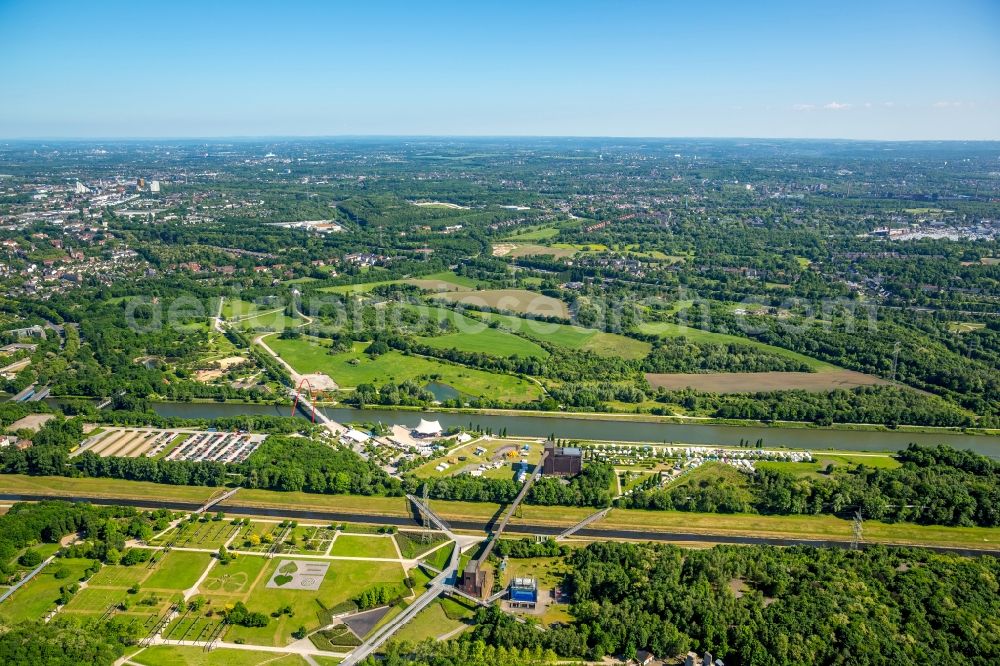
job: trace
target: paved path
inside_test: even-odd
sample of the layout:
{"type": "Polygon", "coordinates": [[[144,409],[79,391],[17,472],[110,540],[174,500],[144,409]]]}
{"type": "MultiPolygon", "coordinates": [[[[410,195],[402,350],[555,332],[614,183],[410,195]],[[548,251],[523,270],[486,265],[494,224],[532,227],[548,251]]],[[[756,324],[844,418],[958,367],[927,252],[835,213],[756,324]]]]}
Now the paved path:
{"type": "MultiPolygon", "coordinates": [[[[347,653],[338,653],[321,650],[313,646],[307,647],[295,645],[282,647],[265,646],[254,644],[243,644],[221,641],[216,641],[212,643],[213,648],[221,648],[285,654],[291,654],[335,657],[339,658],[347,656],[347,653]]],[[[150,645],[167,645],[201,647],[203,648],[208,644],[204,641],[192,641],[164,639],[157,636],[150,641],[150,645]]]]}
{"type": "Polygon", "coordinates": [[[580,522],[566,530],[556,537],[557,541],[562,540],[567,538],[581,529],[595,522],[604,518],[611,510],[610,506],[609,508],[602,509],[587,517],[580,522]]]}
{"type": "Polygon", "coordinates": [[[242,487],[238,486],[218,496],[211,498],[202,506],[193,513],[198,514],[204,513],[209,510],[214,506],[234,496],[242,487]]]}
{"type": "MultiPolygon", "coordinates": [[[[335,436],[339,436],[348,430],[346,426],[336,422],[326,416],[321,409],[316,409],[310,400],[306,397],[300,394],[298,400],[299,405],[307,411],[314,413],[317,421],[324,426],[335,436]]],[[[289,394],[294,396],[296,392],[290,389],[289,394]]]]}
{"type": "Polygon", "coordinates": [[[216,314],[213,318],[213,326],[216,331],[220,333],[224,333],[222,321],[222,315],[223,305],[225,298],[224,296],[220,297],[218,308],[216,314]]]}
{"type": "Polygon", "coordinates": [[[341,666],[353,666],[363,660],[389,639],[392,635],[432,602],[444,591],[445,582],[452,571],[446,571],[434,579],[425,593],[419,597],[400,614],[378,630],[360,646],[341,662],[341,666]]]}
{"type": "Polygon", "coordinates": [[[22,579],[12,586],[1,595],[0,596],[0,602],[4,601],[39,573],[49,564],[55,559],[54,554],[46,559],[37,567],[30,572],[22,579]]]}

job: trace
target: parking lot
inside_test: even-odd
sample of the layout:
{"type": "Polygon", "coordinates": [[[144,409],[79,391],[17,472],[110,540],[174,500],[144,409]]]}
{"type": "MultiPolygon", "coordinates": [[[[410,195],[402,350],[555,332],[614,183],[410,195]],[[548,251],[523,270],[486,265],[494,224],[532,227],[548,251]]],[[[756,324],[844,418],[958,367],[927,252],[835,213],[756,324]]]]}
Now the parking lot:
{"type": "Polygon", "coordinates": [[[79,455],[87,450],[103,457],[113,456],[122,457],[145,457],[170,460],[205,461],[236,463],[244,461],[265,439],[267,435],[242,432],[199,431],[184,429],[132,428],[111,427],[101,429],[90,436],[72,455],[79,455]]]}

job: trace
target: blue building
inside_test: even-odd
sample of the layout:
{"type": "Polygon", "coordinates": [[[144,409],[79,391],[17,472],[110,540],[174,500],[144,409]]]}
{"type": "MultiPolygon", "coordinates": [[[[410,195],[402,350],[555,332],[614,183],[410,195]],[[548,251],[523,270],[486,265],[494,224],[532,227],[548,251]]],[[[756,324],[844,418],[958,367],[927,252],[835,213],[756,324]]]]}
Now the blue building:
{"type": "Polygon", "coordinates": [[[538,596],[537,580],[531,578],[516,578],[511,583],[509,589],[509,603],[512,608],[520,608],[533,609],[537,606],[538,596]]]}

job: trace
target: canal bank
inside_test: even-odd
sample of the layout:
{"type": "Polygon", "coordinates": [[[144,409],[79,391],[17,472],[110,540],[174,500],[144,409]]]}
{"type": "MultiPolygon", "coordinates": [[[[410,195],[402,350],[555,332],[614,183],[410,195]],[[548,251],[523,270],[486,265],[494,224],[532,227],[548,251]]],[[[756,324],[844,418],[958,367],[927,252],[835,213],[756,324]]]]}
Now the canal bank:
{"type": "MultiPolygon", "coordinates": [[[[846,539],[792,538],[761,535],[686,531],[682,529],[630,529],[596,526],[578,530],[575,536],[580,539],[658,541],[692,545],[711,545],[722,544],[745,545],[803,546],[834,548],[853,548],[852,542],[846,539]]],[[[332,523],[347,522],[420,530],[422,524],[413,516],[387,516],[327,510],[284,507],[280,508],[242,505],[237,498],[217,507],[228,515],[254,518],[291,519],[332,523]]],[[[123,505],[146,509],[165,508],[180,511],[195,511],[199,505],[192,503],[77,495],[54,496],[25,493],[5,493],[0,490],[0,502],[57,500],[105,505],[123,505]]],[[[510,533],[538,537],[556,537],[567,527],[528,523],[512,524],[506,531],[510,533]]],[[[968,556],[996,556],[997,548],[988,545],[978,548],[929,544],[920,544],[919,547],[944,553],[968,556]]],[[[491,532],[494,522],[490,520],[448,520],[450,527],[455,530],[485,535],[491,532]]],[[[891,541],[863,542],[861,547],[902,545],[911,547],[915,544],[895,544],[891,541]]]]}
{"type": "MultiPolygon", "coordinates": [[[[615,417],[597,419],[562,415],[502,414],[476,414],[435,411],[433,416],[444,428],[472,426],[513,435],[531,437],[547,437],[553,434],[558,438],[612,441],[732,446],[762,440],[765,446],[815,450],[896,451],[904,449],[911,443],[927,446],[942,444],[1000,459],[1000,436],[964,434],[956,431],[921,432],[862,430],[827,428],[790,428],[761,425],[734,425],[641,421],[615,417]]],[[[288,406],[224,403],[154,403],[152,407],[160,416],[205,419],[254,414],[288,417],[288,406]]],[[[331,419],[340,423],[365,422],[374,423],[416,425],[422,412],[396,409],[360,409],[341,407],[321,407],[322,411],[331,419]]]]}

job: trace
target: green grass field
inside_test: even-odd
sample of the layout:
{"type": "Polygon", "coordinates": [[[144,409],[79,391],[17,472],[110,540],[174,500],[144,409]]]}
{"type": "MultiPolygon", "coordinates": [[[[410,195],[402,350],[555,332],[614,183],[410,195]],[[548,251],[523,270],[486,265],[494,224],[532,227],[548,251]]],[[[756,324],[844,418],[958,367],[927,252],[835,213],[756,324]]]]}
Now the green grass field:
{"type": "Polygon", "coordinates": [[[532,256],[551,256],[557,259],[573,256],[578,251],[574,248],[568,247],[563,244],[544,245],[530,242],[522,242],[520,240],[515,243],[494,243],[491,250],[496,256],[515,257],[513,258],[532,256]]]}
{"type": "MultiPolygon", "coordinates": [[[[227,297],[223,302],[222,313],[223,319],[239,319],[256,316],[262,313],[269,312],[276,309],[280,310],[281,304],[276,300],[272,302],[264,302],[256,303],[227,297]]],[[[214,299],[212,307],[217,308],[218,304],[218,300],[214,299]]],[[[210,314],[215,315],[215,309],[210,314]]]]}
{"type": "Polygon", "coordinates": [[[432,531],[421,533],[410,531],[399,531],[393,536],[403,557],[408,559],[417,557],[427,552],[444,541],[445,537],[441,533],[432,531]]]}
{"type": "Polygon", "coordinates": [[[513,402],[534,400],[541,396],[541,388],[531,382],[509,375],[491,373],[422,357],[405,355],[395,350],[372,359],[364,353],[367,343],[357,343],[352,351],[330,355],[322,344],[315,344],[315,338],[288,339],[269,339],[269,346],[300,373],[322,372],[328,375],[342,387],[355,387],[363,383],[400,383],[407,380],[422,382],[435,380],[449,385],[461,393],[474,396],[486,395],[513,402]]]}
{"type": "Polygon", "coordinates": [[[480,282],[466,276],[459,275],[451,271],[443,271],[435,273],[429,274],[403,280],[402,282],[433,291],[441,291],[474,289],[479,286],[480,282]]]}
{"type": "Polygon", "coordinates": [[[399,557],[391,537],[381,536],[368,536],[341,534],[335,539],[329,555],[337,556],[396,559],[399,557]]]}
{"type": "Polygon", "coordinates": [[[234,560],[226,564],[216,564],[199,587],[200,592],[215,594],[244,594],[250,591],[257,580],[268,561],[265,557],[246,555],[240,555],[234,560]]]}
{"type": "Polygon", "coordinates": [[[562,317],[568,317],[568,307],[563,301],[535,292],[522,289],[495,289],[491,290],[452,292],[437,294],[433,298],[476,306],[484,306],[517,313],[523,313],[562,317]]]}
{"type": "Polygon", "coordinates": [[[224,544],[233,533],[240,529],[226,521],[213,521],[190,523],[186,521],[165,533],[162,537],[151,540],[152,545],[164,545],[168,544],[176,547],[205,548],[215,549],[224,544]]]}
{"type": "Polygon", "coordinates": [[[399,642],[407,641],[412,642],[418,642],[428,639],[435,639],[466,625],[459,619],[453,619],[446,614],[441,600],[437,600],[422,610],[409,622],[393,635],[392,640],[399,642]]]}
{"type": "Polygon", "coordinates": [[[179,551],[174,550],[164,555],[156,566],[152,575],[143,582],[143,589],[148,588],[163,590],[176,590],[180,591],[190,588],[196,582],[211,561],[211,556],[206,553],[179,551]]]}
{"type": "Polygon", "coordinates": [[[450,559],[454,546],[450,544],[438,548],[428,555],[422,560],[428,564],[428,565],[436,569],[441,570],[446,566],[450,559]]]}
{"type": "Polygon", "coordinates": [[[456,349],[462,351],[487,354],[492,356],[507,357],[513,356],[545,358],[549,355],[544,349],[532,341],[505,331],[489,327],[481,320],[467,316],[449,309],[430,306],[418,306],[413,308],[426,320],[436,322],[447,322],[455,332],[446,333],[442,335],[417,338],[423,343],[439,349],[456,349]]]}
{"type": "Polygon", "coordinates": [[[870,468],[880,468],[891,469],[901,465],[892,455],[834,453],[816,452],[814,461],[806,462],[762,461],[756,465],[761,468],[779,469],[800,476],[825,477],[824,472],[828,465],[833,464],[835,474],[849,470],[855,470],[860,464],[870,468]]]}
{"type": "Polygon", "coordinates": [[[93,614],[100,614],[104,612],[110,607],[116,605],[128,597],[127,587],[88,587],[77,593],[64,608],[63,611],[93,614]]]}
{"type": "MultiPolygon", "coordinates": [[[[148,562],[130,566],[118,565],[105,565],[89,580],[89,585],[100,587],[117,587],[126,588],[135,583],[141,583],[152,574],[153,570],[147,567],[148,562]]],[[[156,556],[162,556],[158,552],[156,556]]]]}
{"type": "Polygon", "coordinates": [[[303,666],[308,663],[298,654],[276,654],[272,652],[257,652],[248,650],[220,648],[207,652],[201,647],[158,645],[149,647],[130,657],[129,661],[146,666],[265,666],[303,666]]]}
{"type": "Polygon", "coordinates": [[[543,348],[530,341],[500,330],[489,328],[485,328],[479,331],[463,333],[452,333],[434,337],[425,337],[419,338],[420,342],[439,349],[454,349],[465,352],[486,354],[491,356],[504,357],[518,356],[523,358],[528,357],[544,358],[549,355],[543,348]]]}
{"type": "Polygon", "coordinates": [[[268,614],[286,604],[291,606],[294,614],[291,618],[284,614],[279,618],[271,618],[267,626],[262,628],[230,627],[225,636],[227,642],[242,639],[251,644],[285,646],[292,640],[291,633],[301,625],[311,630],[321,626],[318,614],[322,609],[316,599],[319,599],[327,609],[356,597],[364,590],[378,584],[401,584],[404,577],[402,567],[396,562],[375,562],[340,560],[332,561],[318,591],[267,588],[266,584],[276,568],[285,558],[274,558],[267,564],[264,573],[244,600],[249,609],[268,614]]]}
{"type": "Polygon", "coordinates": [[[564,576],[570,569],[569,565],[560,557],[512,558],[507,559],[507,567],[504,573],[504,580],[509,581],[518,577],[528,577],[537,579],[539,587],[547,590],[556,587],[562,580],[564,576]]]}
{"type": "MultiPolygon", "coordinates": [[[[411,515],[408,501],[403,497],[390,497],[347,495],[329,495],[299,492],[286,492],[250,489],[242,489],[230,502],[244,506],[259,506],[263,508],[289,508],[300,507],[333,510],[354,513],[405,517],[411,515]]],[[[220,509],[225,506],[225,501],[220,509]]]]}
{"type": "MultiPolygon", "coordinates": [[[[732,534],[809,539],[836,539],[848,541],[852,538],[852,521],[826,515],[769,516],[750,514],[706,514],[690,512],[630,510],[614,509],[604,520],[593,526],[599,529],[619,528],[639,531],[672,530],[689,533],[732,534]]],[[[865,541],[918,545],[935,545],[972,548],[995,547],[1000,541],[1000,528],[926,526],[909,523],[886,524],[867,520],[864,524],[865,541]]]]}
{"type": "MultiPolygon", "coordinates": [[[[239,299],[231,298],[225,298],[221,312],[223,319],[232,319],[250,315],[258,311],[257,306],[250,302],[239,299]]],[[[213,300],[213,307],[217,307],[218,303],[218,299],[213,300]]]]}
{"type": "Polygon", "coordinates": [[[161,500],[199,503],[203,503],[215,494],[222,492],[217,488],[194,486],[178,486],[127,480],[96,478],[79,478],[1,474],[0,479],[0,492],[14,494],[30,494],[60,496],[74,495],[108,498],[144,498],[155,497],[161,500]]]}
{"type": "Polygon", "coordinates": [[[559,233],[559,229],[555,227],[541,226],[536,226],[517,231],[506,237],[507,240],[526,241],[544,241],[556,237],[559,233]]]}
{"type": "Polygon", "coordinates": [[[551,247],[569,250],[584,252],[604,252],[609,250],[608,246],[600,243],[579,243],[575,244],[569,243],[553,243],[551,247]]]}
{"type": "MultiPolygon", "coordinates": [[[[527,524],[562,525],[571,526],[596,511],[588,507],[543,506],[522,505],[517,514],[510,520],[510,525],[527,524]]],[[[499,513],[501,505],[488,502],[467,502],[444,500],[430,500],[431,507],[446,520],[489,520],[499,513]]]]}
{"type": "Polygon", "coordinates": [[[26,620],[40,620],[46,612],[55,608],[60,588],[77,582],[85,570],[93,561],[88,559],[79,559],[63,558],[50,564],[31,580],[0,605],[0,622],[11,624],[26,620]],[[69,570],[69,575],[62,579],[56,579],[55,574],[62,566],[69,570]]]}
{"type": "Polygon", "coordinates": [[[948,331],[955,333],[969,333],[984,329],[986,324],[975,322],[948,322],[948,331]]]}
{"type": "Polygon", "coordinates": [[[300,324],[301,320],[287,316],[281,311],[264,313],[260,315],[240,320],[238,326],[245,331],[282,331],[288,328],[293,328],[300,324]]]}
{"type": "Polygon", "coordinates": [[[603,356],[613,356],[628,359],[639,359],[645,357],[652,348],[649,343],[621,335],[573,325],[536,321],[514,316],[469,311],[471,315],[488,320],[499,321],[507,329],[527,337],[570,349],[588,350],[603,356]]]}
{"type": "Polygon", "coordinates": [[[319,288],[320,292],[339,294],[359,294],[366,293],[379,286],[395,284],[399,284],[402,280],[380,280],[371,282],[343,285],[338,285],[319,288]]]}
{"type": "Polygon", "coordinates": [[[410,568],[407,573],[413,584],[411,588],[418,596],[432,579],[433,577],[425,567],[421,566],[410,568]]]}
{"type": "Polygon", "coordinates": [[[639,325],[638,330],[643,333],[665,337],[685,337],[693,342],[702,342],[720,344],[743,344],[752,346],[767,352],[806,364],[811,369],[818,372],[837,370],[837,366],[782,348],[762,343],[752,339],[726,334],[717,333],[666,322],[647,322],[639,325]]]}
{"type": "MultiPolygon", "coordinates": [[[[826,515],[769,516],[752,514],[706,514],[690,512],[614,509],[601,521],[592,525],[594,529],[622,529],[644,531],[766,536],[785,538],[850,540],[852,536],[852,521],[826,515]]],[[[914,545],[933,545],[976,548],[995,547],[1000,541],[1000,528],[927,526],[910,523],[885,524],[874,521],[865,521],[865,538],[870,541],[914,545]]],[[[573,525],[592,513],[592,509],[577,507],[524,506],[510,522],[510,528],[515,534],[517,526],[522,524],[573,525]]],[[[430,505],[446,520],[487,520],[495,516],[501,507],[493,503],[463,502],[432,500],[430,505]]]]}

